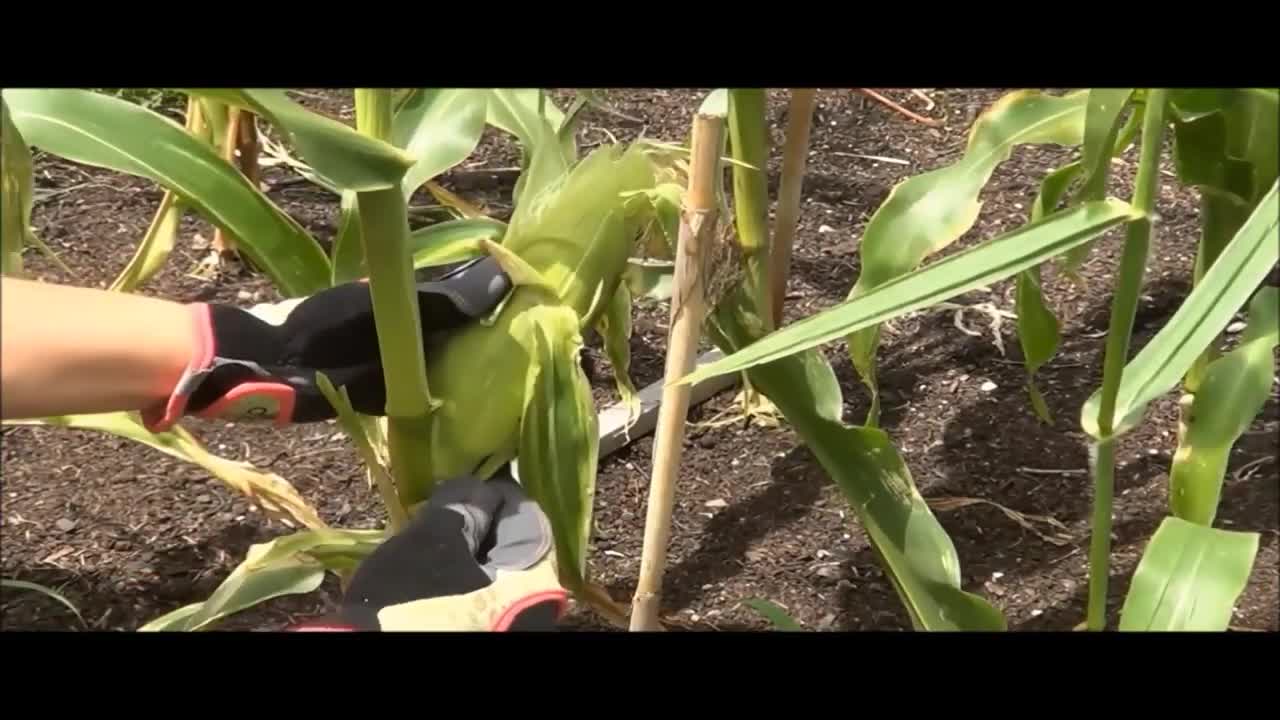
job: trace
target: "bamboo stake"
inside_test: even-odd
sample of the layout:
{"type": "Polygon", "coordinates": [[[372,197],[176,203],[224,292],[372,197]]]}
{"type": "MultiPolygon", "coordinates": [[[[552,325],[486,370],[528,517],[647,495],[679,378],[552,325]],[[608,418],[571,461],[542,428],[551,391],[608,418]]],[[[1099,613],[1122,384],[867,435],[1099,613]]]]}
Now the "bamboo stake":
{"type": "Polygon", "coordinates": [[[675,485],[683,448],[684,429],[692,387],[674,383],[693,369],[706,308],[703,263],[707,243],[714,240],[718,206],[716,193],[724,126],[722,117],[700,113],[694,119],[691,146],[690,186],[678,236],[665,373],[665,382],[654,441],[654,457],[638,585],[634,596],[630,627],[632,631],[660,630],[659,611],[670,531],[675,485]]]}
{"type": "Polygon", "coordinates": [[[813,89],[794,88],[791,92],[781,175],[772,241],[770,248],[770,297],[774,328],[781,328],[783,320],[783,310],[790,272],[792,250],[798,222],[801,191],[805,174],[810,134],[816,94],[813,89]]]}

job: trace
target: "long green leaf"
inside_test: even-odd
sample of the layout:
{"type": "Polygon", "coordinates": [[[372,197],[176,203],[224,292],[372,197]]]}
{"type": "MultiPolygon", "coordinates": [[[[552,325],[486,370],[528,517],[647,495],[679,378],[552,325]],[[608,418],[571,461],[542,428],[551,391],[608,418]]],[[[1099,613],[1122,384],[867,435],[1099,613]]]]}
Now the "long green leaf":
{"type": "MultiPolygon", "coordinates": [[[[1010,157],[1015,146],[1029,144],[1079,145],[1084,131],[1088,93],[1081,91],[1059,97],[1026,90],[1007,94],[979,117],[971,131],[965,153],[957,163],[909,178],[894,187],[889,196],[870,219],[860,243],[861,272],[848,298],[857,298],[915,269],[926,257],[945,249],[973,227],[980,213],[979,195],[996,168],[1010,157]]],[[[878,389],[874,370],[876,350],[879,344],[879,328],[874,324],[849,337],[851,360],[874,399],[870,422],[876,422],[878,389]]]]}
{"type": "MultiPolygon", "coordinates": [[[[953,544],[916,487],[907,466],[885,432],[876,428],[845,425],[840,419],[843,406],[841,389],[830,365],[819,351],[810,350],[751,367],[747,373],[752,386],[764,394],[782,413],[848,499],[918,630],[1004,630],[1006,623],[998,610],[977,596],[962,590],[959,559],[953,544]]],[[[718,345],[726,352],[745,346],[751,335],[725,310],[719,312],[713,326],[718,345]]]]}
{"type": "Polygon", "coordinates": [[[1123,631],[1197,631],[1220,632],[1228,629],[1235,604],[1246,586],[1259,545],[1259,534],[1248,532],[1228,531],[1191,523],[1176,517],[1166,517],[1153,536],[1136,570],[1121,613],[1119,629],[1123,631]]]}
{"type": "Polygon", "coordinates": [[[1093,88],[1089,92],[1081,163],[1086,174],[1081,193],[1082,200],[1100,200],[1105,197],[1113,146],[1120,128],[1120,120],[1134,91],[1134,88],[1093,88]]]}
{"type": "Polygon", "coordinates": [[[392,141],[416,160],[404,177],[402,186],[406,199],[425,183],[466,159],[476,148],[484,131],[488,102],[488,90],[473,88],[428,88],[414,93],[396,113],[393,120],[392,141]]]}
{"type": "Polygon", "coordinates": [[[344,570],[350,569],[352,556],[366,556],[376,548],[385,535],[381,530],[326,529],[303,531],[251,546],[245,560],[232,571],[207,600],[179,608],[142,626],[139,631],[200,631],[231,615],[277,597],[309,593],[318,589],[329,566],[344,570]]]}
{"type": "Polygon", "coordinates": [[[697,382],[705,378],[738,371],[812,348],[850,333],[934,304],[971,290],[1012,276],[1104,233],[1115,225],[1141,217],[1140,213],[1122,201],[1112,199],[1097,203],[1088,203],[1062,211],[888,282],[864,294],[789,325],[750,345],[681,378],[682,383],[697,382]]]}
{"type": "Polygon", "coordinates": [[[109,289],[114,291],[131,292],[144,283],[160,270],[171,253],[185,208],[173,191],[166,191],[145,236],[138,246],[133,257],[123,270],[116,277],[109,289]]]}
{"type": "Polygon", "coordinates": [[[557,133],[564,118],[563,113],[548,100],[539,108],[541,91],[534,89],[493,89],[490,94],[486,118],[488,123],[516,136],[522,147],[522,171],[512,192],[516,209],[510,224],[517,225],[538,207],[537,201],[551,185],[568,172],[577,159],[576,145],[569,147],[557,133]]]}
{"type": "MultiPolygon", "coordinates": [[[[1280,259],[1280,187],[1274,184],[1271,190],[1170,320],[1125,368],[1116,399],[1116,435],[1123,434],[1138,424],[1151,401],[1172,389],[1192,365],[1196,358],[1223,329],[1280,259]]],[[[1082,409],[1081,422],[1086,432],[1096,436],[1101,395],[1099,390],[1087,400],[1082,409]]]]}
{"type": "Polygon", "coordinates": [[[359,212],[358,195],[355,191],[343,190],[341,194],[339,227],[334,239],[332,250],[332,283],[336,285],[356,280],[368,276],[368,266],[364,255],[359,212]]]}
{"type": "MultiPolygon", "coordinates": [[[[766,91],[762,88],[729,89],[729,109],[728,124],[730,153],[737,162],[732,166],[734,225],[747,267],[746,282],[756,298],[758,307],[769,308],[767,269],[767,260],[770,251],[769,210],[770,206],[767,179],[769,152],[769,135],[766,116],[767,106],[766,91]]],[[[772,315],[765,311],[762,316],[771,321],[772,315]]]]}
{"type": "Polygon", "coordinates": [[[184,90],[194,95],[210,98],[257,113],[288,135],[302,160],[335,188],[360,192],[381,190],[399,186],[405,174],[415,163],[415,158],[390,143],[361,134],[346,124],[311,111],[290,99],[283,89],[226,89],[192,88],[184,90]]]}
{"type": "Polygon", "coordinates": [[[556,542],[558,568],[567,587],[578,592],[587,584],[586,555],[592,520],[598,448],[597,418],[589,383],[577,359],[582,346],[578,316],[569,307],[547,305],[524,312],[512,326],[512,333],[521,339],[529,357],[519,443],[519,472],[521,483],[549,516],[556,542]]]}
{"type": "Polygon", "coordinates": [[[475,257],[483,253],[482,242],[486,240],[500,242],[508,227],[502,222],[486,218],[464,218],[435,224],[413,231],[410,236],[410,251],[414,259],[414,268],[419,268],[450,263],[475,257]]]}
{"type": "Polygon", "coordinates": [[[84,624],[84,620],[79,610],[63,595],[49,587],[39,584],[26,581],[7,579],[0,579],[0,587],[31,591],[44,595],[56,601],[68,609],[84,624]]]}
{"type": "MultiPolygon", "coordinates": [[[[1019,341],[1022,347],[1027,375],[1027,387],[1034,411],[1046,422],[1052,422],[1051,414],[1035,382],[1035,373],[1055,355],[1060,341],[1059,325],[1056,317],[1045,302],[1041,286],[1041,267],[1037,266],[1017,274],[1015,309],[1017,317],[1019,341]]],[[[1078,162],[1073,162],[1049,174],[1042,183],[1030,213],[1030,222],[1036,222],[1055,211],[1070,184],[1080,172],[1082,165],[1078,162]]]]}
{"type": "Polygon", "coordinates": [[[1250,308],[1247,331],[1238,347],[1209,364],[1204,377],[1194,394],[1184,397],[1183,403],[1190,405],[1179,433],[1179,445],[1170,468],[1170,501],[1173,514],[1188,521],[1211,526],[1217,513],[1223,481],[1234,443],[1250,426],[1270,397],[1275,368],[1274,349],[1280,341],[1280,289],[1266,286],[1255,296],[1250,308]]]}
{"type": "Polygon", "coordinates": [[[4,96],[10,107],[15,125],[29,143],[66,159],[147,178],[172,191],[216,225],[238,239],[239,249],[270,277],[287,296],[310,294],[329,285],[329,263],[319,245],[299,224],[274,205],[236,169],[219,157],[214,149],[165,116],[107,95],[74,89],[5,89],[4,96]]]}

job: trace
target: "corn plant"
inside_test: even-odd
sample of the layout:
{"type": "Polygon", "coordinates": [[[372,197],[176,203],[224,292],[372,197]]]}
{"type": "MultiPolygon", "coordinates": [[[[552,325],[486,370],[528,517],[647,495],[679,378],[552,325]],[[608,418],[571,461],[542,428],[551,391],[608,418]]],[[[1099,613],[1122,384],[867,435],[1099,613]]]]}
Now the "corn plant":
{"type": "MultiPolygon", "coordinates": [[[[844,484],[883,558],[892,562],[868,517],[876,504],[917,497],[902,463],[879,430],[874,359],[881,323],[1001,280],[1016,278],[1018,315],[1032,405],[1042,417],[1048,414],[1034,386],[1034,372],[1057,350],[1058,323],[1040,293],[1040,270],[1051,261],[1070,272],[1081,264],[1106,230],[1124,228],[1125,239],[1113,300],[1102,386],[1082,407],[1081,425],[1095,441],[1089,452],[1095,485],[1087,627],[1104,629],[1115,441],[1140,422],[1149,403],[1184,380],[1183,418],[1171,472],[1171,512],[1147,547],[1122,613],[1122,629],[1223,629],[1247,577],[1257,546],[1257,534],[1228,532],[1211,526],[1229,450],[1263,406],[1274,370],[1276,288],[1257,289],[1280,257],[1276,177],[1277,91],[1268,89],[1172,91],[1103,88],[1057,96],[1024,90],[1006,95],[974,123],[964,155],[954,164],[909,178],[897,186],[869,222],[861,242],[862,271],[846,301],[775,332],[742,337],[725,358],[687,375],[683,383],[733,371],[782,376],[782,368],[808,360],[813,378],[819,374],[814,347],[845,338],[855,367],[873,396],[866,426],[840,431],[863,439],[863,457],[849,464],[875,465],[866,458],[895,458],[897,483],[844,484]],[[1162,139],[1172,125],[1179,180],[1200,189],[1204,202],[1194,288],[1171,320],[1135,358],[1127,360],[1133,320],[1154,225],[1162,139]],[[923,265],[968,231],[979,216],[978,196],[995,167],[1019,145],[1030,143],[1079,146],[1082,158],[1047,175],[1026,226],[923,265]],[[1140,163],[1132,201],[1107,196],[1109,160],[1141,136],[1140,163]],[[1234,351],[1219,357],[1213,343],[1233,316],[1248,303],[1251,331],[1234,351]],[[1059,208],[1074,179],[1080,183],[1074,198],[1059,208]]],[[[812,439],[777,393],[769,395],[807,441],[812,439]]],[[[831,472],[844,463],[819,443],[813,448],[831,472]]],[[[840,404],[831,402],[826,410],[831,427],[811,430],[834,432],[840,404]]],[[[900,576],[893,578],[901,594],[911,594],[900,576]]],[[[896,528],[904,539],[913,525],[906,522],[896,528]]],[[[946,542],[937,529],[931,542],[946,542]]],[[[939,544],[930,555],[946,557],[939,544]]],[[[833,377],[826,383],[839,398],[833,377]]],[[[829,402],[815,393],[815,406],[829,402]]]]}

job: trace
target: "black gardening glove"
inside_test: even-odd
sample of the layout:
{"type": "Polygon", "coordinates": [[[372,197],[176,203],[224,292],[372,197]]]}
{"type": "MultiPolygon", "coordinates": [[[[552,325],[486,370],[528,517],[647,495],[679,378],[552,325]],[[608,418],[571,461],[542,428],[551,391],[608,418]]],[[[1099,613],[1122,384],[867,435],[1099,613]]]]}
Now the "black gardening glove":
{"type": "MultiPolygon", "coordinates": [[[[142,419],[152,432],[169,428],[184,415],[227,419],[270,418],[281,424],[326,420],[336,414],[316,383],[317,372],[323,372],[337,389],[346,386],[354,410],[367,415],[384,415],[385,385],[369,286],[361,281],[337,286],[307,297],[243,309],[223,304],[192,303],[197,342],[190,365],[165,404],[144,410],[142,419]]],[[[491,256],[470,261],[438,278],[417,283],[424,346],[429,358],[447,334],[486,316],[507,296],[513,284],[491,256]]]]}
{"type": "Polygon", "coordinates": [[[359,566],[345,594],[340,611],[332,617],[294,627],[293,631],[513,631],[554,630],[567,605],[567,593],[558,583],[552,532],[547,517],[511,476],[500,475],[486,482],[469,476],[442,483],[405,529],[382,544],[359,566]]]}

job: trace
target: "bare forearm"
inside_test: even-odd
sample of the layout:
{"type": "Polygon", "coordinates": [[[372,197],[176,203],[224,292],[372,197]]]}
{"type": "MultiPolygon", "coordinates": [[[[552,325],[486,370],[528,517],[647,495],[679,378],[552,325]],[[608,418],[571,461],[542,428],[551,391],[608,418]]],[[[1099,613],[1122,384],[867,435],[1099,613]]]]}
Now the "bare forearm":
{"type": "Polygon", "coordinates": [[[188,309],[181,304],[138,295],[4,278],[0,294],[0,338],[2,382],[0,386],[0,415],[7,419],[139,409],[164,401],[190,361],[194,329],[188,309]]]}

